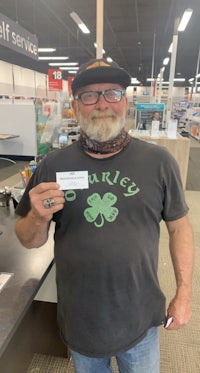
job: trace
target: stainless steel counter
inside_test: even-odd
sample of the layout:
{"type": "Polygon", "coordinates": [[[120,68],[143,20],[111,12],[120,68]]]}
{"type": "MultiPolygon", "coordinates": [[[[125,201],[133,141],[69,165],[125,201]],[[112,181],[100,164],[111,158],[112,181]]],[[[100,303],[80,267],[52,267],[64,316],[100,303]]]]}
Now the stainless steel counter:
{"type": "Polygon", "coordinates": [[[0,356],[2,355],[33,300],[53,264],[53,239],[50,238],[45,245],[38,249],[27,250],[20,244],[14,232],[14,227],[16,218],[11,201],[11,207],[8,209],[4,207],[0,207],[0,232],[3,232],[0,236],[0,272],[14,273],[0,294],[0,356]]]}

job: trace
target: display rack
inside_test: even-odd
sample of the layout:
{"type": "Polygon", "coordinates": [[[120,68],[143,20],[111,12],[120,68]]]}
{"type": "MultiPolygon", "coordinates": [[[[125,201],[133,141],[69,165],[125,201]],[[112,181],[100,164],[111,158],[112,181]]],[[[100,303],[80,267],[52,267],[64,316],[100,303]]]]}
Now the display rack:
{"type": "Polygon", "coordinates": [[[69,145],[74,141],[78,140],[80,131],[80,128],[74,115],[72,110],[71,110],[69,101],[60,103],[44,103],[41,101],[37,103],[36,108],[37,115],[36,116],[37,138],[38,157],[41,157],[50,151],[58,148],[62,148],[69,145]]]}
{"type": "Polygon", "coordinates": [[[188,128],[189,134],[191,137],[199,141],[200,141],[200,107],[192,107],[187,110],[188,128]]]}
{"type": "Polygon", "coordinates": [[[176,134],[176,138],[169,138],[168,135],[167,131],[159,131],[159,137],[153,137],[150,135],[150,131],[142,131],[132,130],[128,133],[133,137],[139,138],[141,140],[152,143],[153,144],[162,146],[168,149],[168,150],[176,160],[179,166],[183,186],[184,190],[186,188],[187,176],[189,158],[190,146],[190,140],[187,138],[182,137],[179,133],[176,134]]]}
{"type": "Polygon", "coordinates": [[[190,131],[189,133],[191,137],[199,141],[200,141],[200,119],[198,119],[190,121],[189,125],[190,131]]]}
{"type": "Polygon", "coordinates": [[[80,135],[80,127],[77,122],[78,121],[74,118],[62,118],[60,125],[54,135],[54,138],[52,142],[52,147],[55,148],[62,148],[71,144],[72,142],[77,141],[80,135]]]}

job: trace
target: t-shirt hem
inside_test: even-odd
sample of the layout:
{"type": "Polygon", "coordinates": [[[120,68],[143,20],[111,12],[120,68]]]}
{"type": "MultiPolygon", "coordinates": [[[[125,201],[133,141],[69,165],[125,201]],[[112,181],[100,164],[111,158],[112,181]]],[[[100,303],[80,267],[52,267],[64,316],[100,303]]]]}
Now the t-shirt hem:
{"type": "MultiPolygon", "coordinates": [[[[146,337],[148,330],[148,328],[143,334],[134,341],[127,345],[122,348],[116,349],[109,352],[105,352],[99,353],[86,351],[78,348],[77,347],[65,342],[71,350],[79,353],[82,355],[94,358],[104,358],[102,357],[110,358],[121,354],[129,350],[135,346],[139,343],[146,337]]],[[[160,326],[158,325],[154,326],[156,327],[160,326]]],[[[153,327],[152,325],[150,328],[153,327]]]]}

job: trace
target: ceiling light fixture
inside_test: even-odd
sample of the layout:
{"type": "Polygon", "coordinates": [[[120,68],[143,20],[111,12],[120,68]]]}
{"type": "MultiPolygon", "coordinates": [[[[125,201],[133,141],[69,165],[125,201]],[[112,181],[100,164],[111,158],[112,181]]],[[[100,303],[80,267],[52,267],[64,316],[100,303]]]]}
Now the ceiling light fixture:
{"type": "Polygon", "coordinates": [[[111,57],[107,57],[106,59],[108,63],[109,61],[109,63],[113,62],[113,59],[111,57]]]}
{"type": "Polygon", "coordinates": [[[171,43],[168,50],[169,53],[172,53],[173,45],[173,43],[171,43]]]}
{"type": "Polygon", "coordinates": [[[69,66],[69,67],[73,66],[77,66],[79,64],[76,62],[54,62],[56,63],[53,62],[51,63],[50,63],[47,65],[54,66],[69,66]]]}
{"type": "Polygon", "coordinates": [[[90,33],[90,31],[84,23],[80,18],[77,13],[73,12],[71,12],[70,15],[71,17],[81,30],[82,32],[86,34],[90,33]]]}
{"type": "Polygon", "coordinates": [[[42,57],[38,57],[39,60],[66,60],[70,58],[68,57],[63,57],[65,56],[61,57],[63,56],[46,56],[42,57]]]}
{"type": "Polygon", "coordinates": [[[174,81],[179,82],[184,82],[185,80],[185,78],[174,78],[174,81]]]}
{"type": "MultiPolygon", "coordinates": [[[[95,41],[94,45],[96,49],[97,47],[97,43],[95,41]]],[[[104,49],[102,49],[102,53],[105,54],[106,53],[104,49]]]]}
{"type": "Polygon", "coordinates": [[[167,66],[169,62],[169,57],[166,57],[163,61],[163,65],[167,66]]]}
{"type": "Polygon", "coordinates": [[[38,48],[38,52],[40,53],[41,52],[53,52],[57,50],[54,48],[38,48]]]}
{"type": "Polygon", "coordinates": [[[192,15],[193,11],[193,10],[189,8],[187,9],[186,9],[182,17],[178,27],[178,31],[184,31],[192,15]]]}
{"type": "Polygon", "coordinates": [[[59,69],[64,70],[71,70],[76,71],[80,68],[77,67],[65,66],[60,66],[59,69]]]}
{"type": "Polygon", "coordinates": [[[140,84],[140,80],[139,82],[137,78],[131,78],[131,84],[135,85],[140,84]]]}

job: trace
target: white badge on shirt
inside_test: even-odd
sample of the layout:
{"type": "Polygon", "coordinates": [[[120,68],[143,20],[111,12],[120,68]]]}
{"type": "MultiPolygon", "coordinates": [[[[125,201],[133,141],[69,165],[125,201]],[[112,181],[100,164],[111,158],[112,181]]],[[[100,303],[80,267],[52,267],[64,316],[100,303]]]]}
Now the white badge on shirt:
{"type": "Polygon", "coordinates": [[[88,175],[88,171],[71,171],[67,172],[56,172],[56,180],[59,185],[61,190],[81,189],[87,189],[89,188],[88,175]]]}

